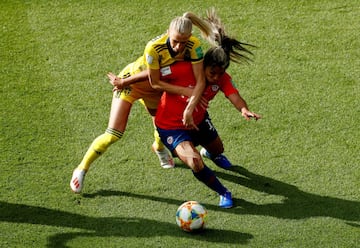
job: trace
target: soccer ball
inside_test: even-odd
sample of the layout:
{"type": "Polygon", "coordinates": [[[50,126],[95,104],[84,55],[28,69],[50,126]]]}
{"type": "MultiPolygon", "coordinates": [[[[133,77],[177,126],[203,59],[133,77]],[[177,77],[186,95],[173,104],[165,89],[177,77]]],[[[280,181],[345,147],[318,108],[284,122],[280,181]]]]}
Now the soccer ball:
{"type": "Polygon", "coordinates": [[[204,229],[207,221],[207,211],[205,207],[200,204],[196,201],[187,201],[182,204],[177,210],[176,215],[176,222],[179,227],[183,230],[187,232],[190,232],[204,229]]]}

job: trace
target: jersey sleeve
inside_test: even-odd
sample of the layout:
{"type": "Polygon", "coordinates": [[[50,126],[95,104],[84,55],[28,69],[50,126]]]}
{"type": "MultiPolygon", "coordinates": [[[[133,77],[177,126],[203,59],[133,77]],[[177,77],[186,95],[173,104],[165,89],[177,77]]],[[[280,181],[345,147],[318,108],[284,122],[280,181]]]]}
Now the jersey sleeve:
{"type": "Polygon", "coordinates": [[[222,84],[221,85],[221,90],[227,98],[230,94],[238,93],[238,91],[234,84],[230,75],[226,73],[225,73],[221,80],[222,84]]]}
{"type": "Polygon", "coordinates": [[[150,41],[146,46],[144,52],[144,61],[147,68],[154,69],[160,69],[159,56],[154,47],[154,45],[152,41],[150,41]]]}
{"type": "Polygon", "coordinates": [[[204,56],[203,50],[201,46],[200,40],[194,36],[191,36],[188,42],[188,44],[190,47],[190,55],[192,63],[198,63],[202,61],[204,56]]]}

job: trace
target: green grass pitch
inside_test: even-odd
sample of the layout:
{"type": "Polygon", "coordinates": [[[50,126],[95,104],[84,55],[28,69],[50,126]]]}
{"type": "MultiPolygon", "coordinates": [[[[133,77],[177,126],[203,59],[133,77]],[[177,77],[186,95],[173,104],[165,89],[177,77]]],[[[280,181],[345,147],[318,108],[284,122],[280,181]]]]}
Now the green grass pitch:
{"type": "Polygon", "coordinates": [[[337,0],[301,1],[284,0],[164,1],[115,1],[3,0],[0,4],[0,111],[1,115],[0,198],[0,247],[251,247],[288,248],[319,247],[360,247],[360,40],[360,3],[352,0],[337,0]],[[218,207],[218,196],[193,178],[191,171],[178,161],[174,170],[161,170],[156,156],[149,150],[153,139],[151,119],[140,104],[134,104],[125,136],[94,163],[86,177],[83,193],[77,196],[70,191],[69,183],[73,169],[77,166],[92,140],[106,130],[111,100],[111,87],[106,78],[106,72],[117,72],[141,55],[147,41],[165,31],[172,18],[188,11],[201,15],[212,5],[216,8],[229,33],[242,41],[256,45],[254,62],[249,65],[231,65],[229,71],[242,95],[248,102],[250,109],[262,115],[263,120],[246,122],[221,94],[210,104],[209,113],[224,142],[226,156],[235,164],[231,171],[220,170],[210,160],[204,160],[232,192],[236,206],[226,211],[218,207]],[[209,210],[208,230],[198,234],[186,234],[175,225],[175,211],[184,200],[198,200],[209,210]]]}

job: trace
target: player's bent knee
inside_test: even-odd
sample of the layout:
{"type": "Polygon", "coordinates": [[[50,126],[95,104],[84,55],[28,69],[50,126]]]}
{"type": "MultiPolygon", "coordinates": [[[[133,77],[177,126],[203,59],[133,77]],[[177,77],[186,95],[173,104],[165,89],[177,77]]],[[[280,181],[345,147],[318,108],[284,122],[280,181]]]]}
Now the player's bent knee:
{"type": "Polygon", "coordinates": [[[202,170],[204,168],[204,164],[201,158],[202,157],[195,157],[194,159],[193,157],[192,166],[193,167],[191,167],[194,172],[198,172],[202,170]]]}

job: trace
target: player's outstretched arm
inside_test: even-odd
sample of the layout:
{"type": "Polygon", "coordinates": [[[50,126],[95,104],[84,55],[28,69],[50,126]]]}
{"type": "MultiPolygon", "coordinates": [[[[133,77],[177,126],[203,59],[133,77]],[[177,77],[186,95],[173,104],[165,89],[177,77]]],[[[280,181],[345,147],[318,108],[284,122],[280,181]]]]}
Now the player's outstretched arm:
{"type": "Polygon", "coordinates": [[[252,112],[249,110],[246,102],[238,93],[235,93],[228,96],[229,101],[233,104],[236,109],[241,112],[242,116],[247,120],[250,120],[251,118],[255,118],[255,120],[257,120],[261,118],[261,116],[259,114],[252,112]]]}

